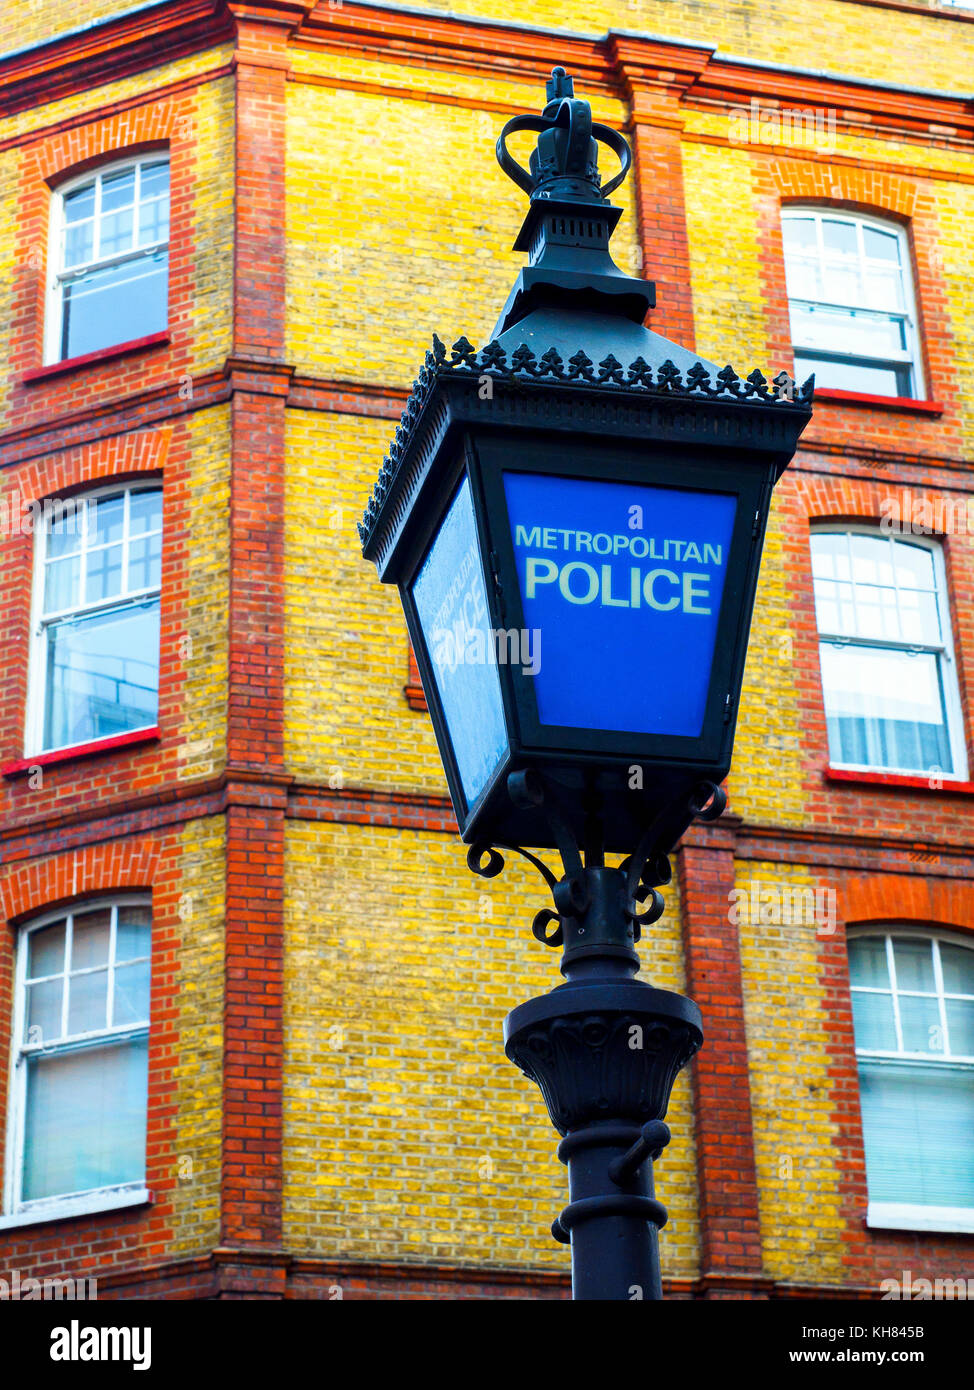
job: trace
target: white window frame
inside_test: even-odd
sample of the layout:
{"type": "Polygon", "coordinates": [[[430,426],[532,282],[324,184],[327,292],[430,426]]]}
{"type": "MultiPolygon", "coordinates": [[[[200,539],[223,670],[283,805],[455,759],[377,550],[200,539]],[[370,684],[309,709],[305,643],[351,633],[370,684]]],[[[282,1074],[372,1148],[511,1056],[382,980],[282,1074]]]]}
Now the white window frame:
{"type": "MultiPolygon", "coordinates": [[[[909,368],[911,390],[906,398],[924,400],[926,394],[911,250],[907,229],[899,223],[866,214],[854,213],[820,204],[813,205],[787,204],[781,208],[782,228],[785,221],[800,218],[814,218],[820,259],[823,253],[822,220],[837,220],[856,226],[860,268],[864,259],[862,228],[871,228],[898,239],[904,298],[904,310],[881,311],[851,304],[832,305],[829,301],[803,299],[796,296],[793,302],[871,313],[884,313],[904,319],[905,350],[890,357],[870,357],[840,350],[806,349],[792,342],[792,350],[799,356],[810,356],[814,364],[816,353],[831,361],[867,365],[871,362],[881,366],[890,363],[909,368]]],[[[788,294],[789,314],[793,298],[788,294]]]]}
{"type": "MultiPolygon", "coordinates": [[[[85,490],[64,501],[67,508],[82,501],[87,502],[125,494],[122,542],[123,568],[121,593],[106,599],[50,614],[43,613],[47,533],[45,523],[35,527],[31,611],[31,632],[26,720],[24,741],[25,757],[40,756],[102,741],[98,739],[45,748],[44,737],[48,692],[46,686],[46,631],[49,626],[73,614],[91,615],[124,607],[136,607],[158,597],[161,606],[161,573],[159,585],[126,591],[130,526],[131,495],[143,491],[157,490],[164,494],[162,477],[152,476],[132,482],[112,483],[85,490]]],[[[156,722],[125,732],[133,734],[156,727],[156,722]]],[[[80,592],[84,593],[85,565],[82,557],[80,592]]],[[[87,530],[88,508],[84,507],[84,526],[87,530]]],[[[165,536],[164,511],[161,536],[165,536]]],[[[106,740],[119,735],[104,735],[106,740]]]]}
{"type": "Polygon", "coordinates": [[[101,210],[101,191],[103,177],[130,168],[136,168],[135,206],[138,210],[142,165],[165,162],[170,166],[169,204],[170,218],[172,209],[170,156],[168,149],[161,149],[137,156],[132,156],[100,165],[53,188],[50,204],[48,253],[48,272],[44,365],[52,365],[72,359],[61,356],[60,347],[63,322],[63,283],[93,269],[145,258],[169,249],[171,237],[105,258],[96,258],[67,270],[62,265],[62,238],[65,225],[64,202],[66,195],[91,182],[95,182],[95,227],[97,235],[101,210]]]}
{"type": "MultiPolygon", "coordinates": [[[[945,1039],[949,1039],[945,1014],[943,981],[939,950],[940,943],[958,946],[974,954],[974,941],[963,934],[939,928],[926,928],[904,923],[873,923],[849,928],[848,941],[864,937],[885,937],[889,976],[893,989],[893,1008],[897,1037],[902,1038],[892,943],[896,939],[922,940],[935,943],[932,953],[939,1011],[945,1039]]],[[[938,1206],[907,1202],[878,1202],[868,1201],[866,1223],[869,1228],[958,1233],[974,1233],[974,1207],[938,1206]]],[[[946,1064],[970,1072],[974,1083],[974,1056],[946,1054],[938,1060],[937,1054],[861,1048],[855,1044],[857,1067],[860,1057],[872,1062],[895,1064],[904,1062],[927,1063],[942,1067],[946,1064]]],[[[850,980],[850,993],[890,993],[875,987],[852,986],[850,980]]]]}
{"type": "MultiPolygon", "coordinates": [[[[816,628],[818,641],[850,646],[933,654],[942,662],[942,678],[948,738],[954,770],[949,773],[942,770],[936,774],[943,782],[967,782],[968,766],[965,725],[952,632],[952,616],[943,545],[938,538],[912,534],[902,538],[891,532],[892,539],[905,539],[908,543],[921,546],[932,553],[938,605],[942,626],[942,644],[912,643],[890,639],[871,639],[819,631],[816,607],[816,628]]],[[[861,535],[880,540],[890,538],[874,523],[813,522],[810,528],[810,560],[812,539],[819,534],[861,535]]],[[[930,771],[833,761],[829,748],[829,767],[836,769],[914,777],[928,776],[930,771]]],[[[827,718],[826,696],[820,670],[823,708],[827,718]]],[[[815,581],[813,574],[813,602],[815,581]]]]}
{"type": "MultiPolygon", "coordinates": [[[[34,918],[19,928],[17,939],[10,1071],[8,1085],[8,1116],[5,1152],[7,1156],[0,1229],[144,1204],[152,1200],[144,1180],[24,1201],[20,1200],[22,1190],[26,1107],[27,1057],[45,1052],[44,1044],[24,1044],[27,943],[33,932],[65,919],[70,933],[74,916],[101,909],[112,908],[109,954],[109,999],[113,987],[118,909],[127,906],[148,907],[151,913],[151,894],[120,895],[76,902],[34,918]]],[[[149,1037],[150,1025],[147,1021],[72,1036],[64,1050],[104,1039],[149,1037]]],[[[67,1008],[67,990],[63,992],[62,1009],[67,1008]]],[[[150,935],[150,973],[153,941],[150,935]]],[[[60,1044],[50,1050],[61,1051],[60,1044]]]]}

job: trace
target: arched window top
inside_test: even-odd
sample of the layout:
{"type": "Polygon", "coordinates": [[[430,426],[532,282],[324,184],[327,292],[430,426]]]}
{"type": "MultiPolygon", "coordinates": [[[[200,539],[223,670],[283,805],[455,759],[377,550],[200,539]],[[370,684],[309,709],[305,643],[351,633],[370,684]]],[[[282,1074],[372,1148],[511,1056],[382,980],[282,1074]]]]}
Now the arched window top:
{"type": "Polygon", "coordinates": [[[921,930],[913,926],[863,927],[849,934],[850,983],[853,995],[857,1052],[879,1057],[948,1060],[974,1066],[974,943],[957,934],[921,930]]]}
{"type": "Polygon", "coordinates": [[[159,151],[106,163],[59,185],[53,192],[50,249],[51,276],[46,358],[50,362],[75,357],[166,330],[168,311],[169,161],[167,153],[159,151]]]}
{"type": "Polygon", "coordinates": [[[818,385],[862,393],[917,398],[922,392],[916,313],[906,230],[897,223],[878,217],[819,206],[790,205],[782,210],[782,228],[796,374],[815,372],[818,385]]]}

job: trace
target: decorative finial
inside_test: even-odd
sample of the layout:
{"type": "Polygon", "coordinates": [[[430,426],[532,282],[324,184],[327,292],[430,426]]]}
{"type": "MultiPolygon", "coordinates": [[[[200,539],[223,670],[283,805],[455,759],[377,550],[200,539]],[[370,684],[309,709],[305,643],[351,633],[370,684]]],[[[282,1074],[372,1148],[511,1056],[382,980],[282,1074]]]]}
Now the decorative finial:
{"type": "Polygon", "coordinates": [[[541,114],[516,116],[507,122],[498,139],[496,149],[498,162],[506,174],[534,200],[542,199],[591,205],[607,203],[609,196],[624,180],[632,163],[631,150],[625,138],[612,128],[592,122],[591,107],[587,101],[574,98],[573,80],[562,66],[554,67],[546,85],[547,104],[541,114]],[[536,131],[539,135],[537,146],[530,158],[528,171],[518,164],[507,151],[506,140],[509,135],[520,130],[536,131]],[[621,170],[602,188],[598,165],[598,141],[608,145],[620,160],[621,170]]]}

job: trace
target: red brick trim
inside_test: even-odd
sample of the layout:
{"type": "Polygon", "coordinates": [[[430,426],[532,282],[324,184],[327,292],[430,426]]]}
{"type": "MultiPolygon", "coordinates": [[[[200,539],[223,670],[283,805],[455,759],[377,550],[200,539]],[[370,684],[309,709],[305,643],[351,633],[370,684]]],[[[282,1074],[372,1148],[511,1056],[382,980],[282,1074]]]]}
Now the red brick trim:
{"type": "Polygon", "coordinates": [[[408,643],[408,667],[407,682],[403,689],[409,707],[415,711],[428,712],[428,705],[412,643],[408,643]]]}
{"type": "Polygon", "coordinates": [[[133,353],[170,342],[170,333],[166,330],[111,346],[92,352],[61,360],[50,365],[26,371],[21,375],[21,381],[25,384],[46,379],[127,354],[133,353]]]}
{"type": "Polygon", "coordinates": [[[285,229],[279,213],[285,201],[286,40],[303,7],[266,2],[259,10],[238,6],[238,60],[236,68],[236,187],[234,241],[234,345],[227,367],[232,382],[231,439],[229,674],[227,742],[228,773],[249,783],[242,798],[227,798],[224,1108],[221,1238],[231,1245],[274,1248],[280,1244],[283,1214],[283,1099],[284,841],[286,801],[284,767],[284,520],[285,412],[291,372],[285,365],[285,229]]]}
{"type": "Polygon", "coordinates": [[[232,23],[221,0],[171,0],[170,4],[95,22],[78,31],[31,46],[25,51],[0,60],[0,115],[6,115],[59,100],[80,91],[90,91],[101,83],[119,80],[225,41],[232,34],[232,23]]]}
{"type": "Polygon", "coordinates": [[[943,415],[944,406],[941,402],[879,395],[848,391],[830,387],[815,389],[815,404],[834,402],[838,404],[861,405],[875,408],[936,416],[943,415]]]}
{"type": "Polygon", "coordinates": [[[32,758],[20,759],[0,766],[0,776],[7,777],[22,775],[34,770],[75,760],[112,752],[120,748],[159,740],[160,734],[159,727],[152,727],[36,755],[32,758]]]}
{"type": "Polygon", "coordinates": [[[949,794],[966,796],[974,794],[974,782],[941,779],[937,786],[932,786],[929,777],[834,768],[829,767],[824,770],[824,778],[830,782],[846,782],[874,786],[878,788],[888,788],[894,791],[902,789],[918,790],[931,795],[949,794]]]}
{"type": "Polygon", "coordinates": [[[703,1013],[704,1043],[693,1064],[702,1274],[704,1280],[761,1277],[763,1263],[758,1192],[752,1129],[748,1054],[745,1027],[738,928],[730,922],[730,906],[735,877],[735,821],[731,817],[702,837],[691,831],[676,854],[688,991],[703,1013]]]}

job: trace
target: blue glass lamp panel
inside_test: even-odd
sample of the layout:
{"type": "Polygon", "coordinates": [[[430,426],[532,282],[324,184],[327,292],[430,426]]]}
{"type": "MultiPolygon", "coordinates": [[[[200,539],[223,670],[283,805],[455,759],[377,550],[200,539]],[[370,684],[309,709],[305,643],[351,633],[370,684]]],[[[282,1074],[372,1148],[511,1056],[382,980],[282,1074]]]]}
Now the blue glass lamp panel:
{"type": "Polygon", "coordinates": [[[526,628],[532,635],[539,719],[543,725],[659,735],[699,737],[702,732],[736,508],[734,495],[507,471],[504,482],[526,628]]]}
{"type": "Polygon", "coordinates": [[[439,697],[468,807],[478,798],[508,746],[497,663],[496,635],[490,628],[487,599],[480,560],[469,480],[464,479],[413,583],[412,594],[434,673],[439,697]]]}

